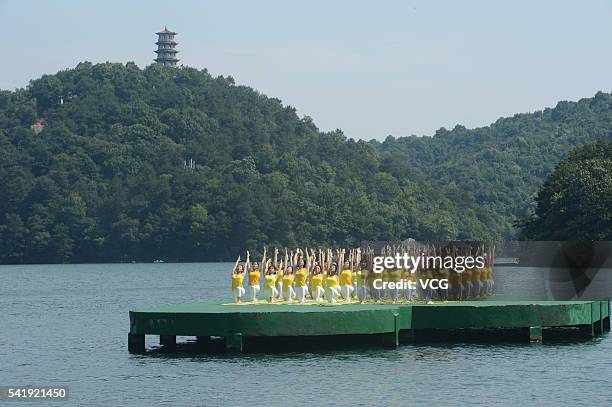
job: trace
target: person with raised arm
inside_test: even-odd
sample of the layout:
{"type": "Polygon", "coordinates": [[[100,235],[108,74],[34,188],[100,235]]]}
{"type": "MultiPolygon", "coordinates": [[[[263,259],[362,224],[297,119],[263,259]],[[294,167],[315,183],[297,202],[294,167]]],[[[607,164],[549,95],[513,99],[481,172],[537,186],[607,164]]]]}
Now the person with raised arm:
{"type": "Polygon", "coordinates": [[[285,262],[286,260],[285,271],[282,279],[283,284],[282,288],[283,298],[286,301],[292,302],[295,296],[293,285],[294,277],[293,270],[294,260],[294,254],[292,250],[289,257],[287,257],[287,251],[286,253],[285,262]]]}
{"type": "Polygon", "coordinates": [[[310,282],[311,292],[314,301],[318,303],[322,302],[324,297],[325,291],[323,287],[323,281],[324,277],[321,265],[319,261],[314,264],[313,269],[311,280],[310,282]]]}
{"type": "Polygon", "coordinates": [[[307,282],[309,271],[310,266],[310,262],[308,254],[308,248],[305,253],[300,251],[300,257],[297,258],[297,268],[295,274],[294,283],[296,294],[298,301],[302,304],[306,302],[306,296],[308,293],[308,287],[307,282]]]}
{"type": "MultiPolygon", "coordinates": [[[[463,299],[468,299],[472,298],[473,294],[472,270],[466,268],[460,273],[461,277],[462,284],[463,290],[463,299]]],[[[471,255],[469,248],[463,247],[460,249],[460,253],[463,257],[471,255]]]]}
{"type": "MultiPolygon", "coordinates": [[[[378,280],[382,280],[383,273],[380,271],[375,271],[371,269],[366,279],[367,286],[371,297],[374,302],[380,302],[382,295],[382,289],[375,287],[380,285],[381,281],[375,281],[378,280]]],[[[381,250],[380,255],[383,256],[385,255],[384,250],[381,250]]],[[[373,259],[374,255],[373,248],[371,254],[373,259]]]]}
{"type": "MultiPolygon", "coordinates": [[[[382,280],[386,287],[386,289],[380,289],[380,295],[382,300],[385,301],[386,299],[391,297],[391,291],[389,287],[391,269],[385,267],[382,273],[382,280]]],[[[397,251],[391,245],[387,245],[385,250],[386,256],[390,256],[393,257],[397,251]]]]}
{"type": "Polygon", "coordinates": [[[331,265],[333,261],[333,252],[331,248],[326,249],[326,255],[325,260],[323,265],[324,283],[324,288],[326,288],[325,283],[325,279],[326,279],[330,269],[331,269],[331,265]]]}
{"type": "Polygon", "coordinates": [[[358,300],[362,304],[364,303],[368,295],[367,282],[369,274],[369,267],[368,263],[367,256],[361,257],[362,252],[360,248],[357,248],[355,252],[356,254],[356,262],[358,265],[357,270],[355,274],[355,280],[356,292],[358,300]]]}
{"type": "Polygon", "coordinates": [[[325,295],[328,302],[332,303],[336,303],[339,296],[340,296],[338,284],[338,277],[337,264],[334,262],[332,262],[329,270],[325,280],[326,291],[325,295]]]}
{"type": "MultiPolygon", "coordinates": [[[[250,294],[250,299],[253,303],[258,301],[257,296],[260,290],[260,279],[261,277],[259,265],[256,261],[255,263],[254,261],[252,270],[248,272],[248,278],[250,294]]],[[[249,253],[247,250],[247,271],[250,267],[249,260],[249,253]]],[[[265,247],[262,262],[264,265],[266,254],[265,247]]]]}
{"type": "MultiPolygon", "coordinates": [[[[244,272],[244,266],[240,262],[241,258],[239,255],[232,270],[231,283],[231,289],[234,297],[235,303],[240,304],[242,296],[245,294],[245,289],[243,288],[244,272]]],[[[248,254],[247,257],[248,260],[248,254]]]]}
{"type": "MultiPolygon", "coordinates": [[[[481,297],[481,292],[482,286],[481,281],[484,273],[482,268],[474,267],[476,268],[471,269],[471,275],[472,293],[471,297],[475,299],[481,297]]],[[[480,255],[479,248],[472,248],[469,254],[475,257],[480,255]]]]}
{"type": "Polygon", "coordinates": [[[277,272],[276,266],[273,264],[272,259],[268,259],[264,266],[264,296],[268,303],[273,303],[278,293],[276,288],[277,272]]]}
{"type": "Polygon", "coordinates": [[[339,263],[343,267],[339,277],[340,294],[343,300],[348,301],[350,300],[350,297],[353,291],[352,278],[352,273],[350,257],[345,260],[345,249],[339,249],[339,263]]]}
{"type": "Polygon", "coordinates": [[[285,263],[281,258],[280,264],[277,264],[279,251],[278,248],[275,248],[274,259],[274,265],[278,271],[276,277],[277,299],[282,299],[283,285],[282,281],[284,273],[285,268],[287,263],[288,253],[287,255],[287,250],[285,247],[285,263]]]}
{"type": "MultiPolygon", "coordinates": [[[[336,303],[339,296],[338,287],[338,267],[336,263],[332,260],[329,265],[329,267],[325,281],[325,295],[328,302],[332,303],[336,303]]],[[[330,259],[332,253],[330,249],[330,259]]]]}
{"type": "Polygon", "coordinates": [[[402,271],[398,268],[394,268],[389,271],[388,280],[389,284],[388,285],[388,290],[389,296],[393,304],[397,303],[399,296],[401,288],[400,288],[402,277],[402,271]]]}
{"type": "MultiPolygon", "coordinates": [[[[413,300],[414,291],[416,290],[416,276],[412,269],[408,267],[402,269],[402,279],[405,281],[406,285],[403,291],[405,301],[410,302],[413,300]]],[[[406,247],[405,249],[409,256],[414,256],[414,251],[412,247],[406,247]]]]}
{"type": "Polygon", "coordinates": [[[495,245],[488,244],[487,253],[485,259],[485,264],[487,284],[486,295],[492,295],[494,290],[494,285],[493,266],[495,253],[495,245]]]}
{"type": "MultiPolygon", "coordinates": [[[[442,266],[438,271],[438,278],[441,280],[446,280],[450,285],[450,271],[442,266]]],[[[447,289],[439,288],[439,296],[444,302],[448,302],[451,289],[449,285],[447,289]]],[[[448,251],[448,247],[442,247],[442,245],[439,249],[439,254],[443,259],[447,255],[448,251]]]]}
{"type": "MultiPolygon", "coordinates": [[[[459,301],[463,298],[463,294],[465,290],[463,286],[463,280],[461,277],[461,273],[457,272],[454,268],[451,270],[451,276],[454,276],[451,280],[451,284],[455,285],[454,293],[455,291],[455,299],[459,301]]],[[[457,247],[453,244],[451,251],[451,257],[456,258],[457,256],[457,247]]]]}

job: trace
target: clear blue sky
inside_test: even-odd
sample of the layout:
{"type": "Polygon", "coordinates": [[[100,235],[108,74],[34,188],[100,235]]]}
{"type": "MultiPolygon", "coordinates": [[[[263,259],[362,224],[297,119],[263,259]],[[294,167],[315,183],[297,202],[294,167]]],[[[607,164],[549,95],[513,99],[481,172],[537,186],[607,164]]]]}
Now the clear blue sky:
{"type": "Polygon", "coordinates": [[[0,20],[3,26],[5,45],[0,71],[0,89],[26,86],[30,79],[76,65],[80,61],[136,62],[141,68],[152,62],[156,31],[166,25],[178,33],[181,64],[207,69],[214,75],[226,75],[297,108],[301,115],[310,115],[322,130],[342,129],[350,138],[382,138],[388,135],[431,135],[438,127],[452,128],[456,123],[471,127],[487,125],[500,117],[554,106],[558,100],[574,100],[612,89],[612,1],[412,1],[264,1],[95,1],[22,1],[0,0],[0,20]]]}

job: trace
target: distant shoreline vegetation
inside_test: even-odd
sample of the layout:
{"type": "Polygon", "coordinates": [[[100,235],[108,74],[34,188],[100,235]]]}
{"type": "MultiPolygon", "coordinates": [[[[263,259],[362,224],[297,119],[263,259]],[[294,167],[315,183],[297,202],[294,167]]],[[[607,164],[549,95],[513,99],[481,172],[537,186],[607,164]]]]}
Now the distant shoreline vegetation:
{"type": "MultiPolygon", "coordinates": [[[[205,70],[165,67],[155,64],[141,69],[133,63],[82,64],[32,81],[26,89],[0,92],[0,263],[71,263],[229,260],[246,247],[314,245],[327,246],[354,246],[362,241],[414,239],[421,240],[482,240],[542,237],[554,222],[537,221],[562,208],[542,195],[535,199],[538,189],[572,148],[601,139],[603,143],[612,140],[612,95],[603,92],[577,102],[561,102],[554,108],[498,120],[490,126],[470,130],[458,125],[452,130],[441,129],[432,137],[388,137],[384,142],[347,139],[340,130],[321,133],[309,117],[299,118],[294,108],[234,82],[231,77],[213,77],[205,70]]],[[[586,237],[609,237],[609,218],[603,216],[581,229],[585,218],[549,238],[557,239],[569,231],[585,230],[586,237]]],[[[606,186],[608,158],[603,157],[582,180],[599,179],[606,186]]],[[[605,210],[608,202],[603,189],[593,191],[600,205],[585,205],[574,210],[605,210]]],[[[554,191],[558,185],[570,191],[576,184],[546,183],[545,190],[554,191]]],[[[566,171],[569,175],[578,168],[569,166],[566,171]]]]}

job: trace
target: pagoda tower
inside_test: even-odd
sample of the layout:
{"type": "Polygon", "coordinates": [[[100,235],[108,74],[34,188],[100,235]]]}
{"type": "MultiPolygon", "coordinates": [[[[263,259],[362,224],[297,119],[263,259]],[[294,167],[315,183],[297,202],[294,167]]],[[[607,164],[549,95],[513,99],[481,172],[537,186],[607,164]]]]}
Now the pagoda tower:
{"type": "Polygon", "coordinates": [[[155,44],[159,47],[155,52],[157,54],[157,58],[153,60],[159,63],[168,66],[176,66],[177,62],[180,60],[176,58],[176,55],[179,51],[175,49],[175,48],[178,43],[173,39],[177,33],[167,29],[167,27],[164,27],[164,30],[156,33],[158,36],[158,40],[155,44]]]}

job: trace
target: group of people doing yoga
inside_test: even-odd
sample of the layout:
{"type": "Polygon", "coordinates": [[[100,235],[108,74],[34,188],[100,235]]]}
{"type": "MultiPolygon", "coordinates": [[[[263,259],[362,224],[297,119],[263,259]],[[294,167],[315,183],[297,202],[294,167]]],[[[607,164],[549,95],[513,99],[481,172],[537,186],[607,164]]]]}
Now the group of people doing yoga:
{"type": "MultiPolygon", "coordinates": [[[[276,248],[270,257],[264,247],[261,262],[251,261],[251,254],[247,250],[245,261],[238,257],[232,270],[231,279],[231,289],[236,303],[240,303],[247,294],[243,284],[246,276],[249,302],[258,302],[263,284],[263,297],[268,303],[281,302],[294,302],[305,303],[311,300],[316,303],[328,302],[333,303],[355,301],[363,302],[436,301],[474,299],[492,295],[493,289],[492,256],[486,256],[482,267],[464,270],[460,272],[436,264],[412,272],[406,269],[385,269],[380,272],[373,271],[374,259],[374,250],[370,247],[350,249],[347,253],[346,249],[284,249],[284,254],[276,248]],[[438,285],[426,284],[433,280],[438,280],[438,285]]],[[[476,254],[486,252],[485,248],[438,247],[430,246],[419,247],[385,246],[379,251],[382,255],[403,250],[423,253],[464,252],[476,254]]]]}

